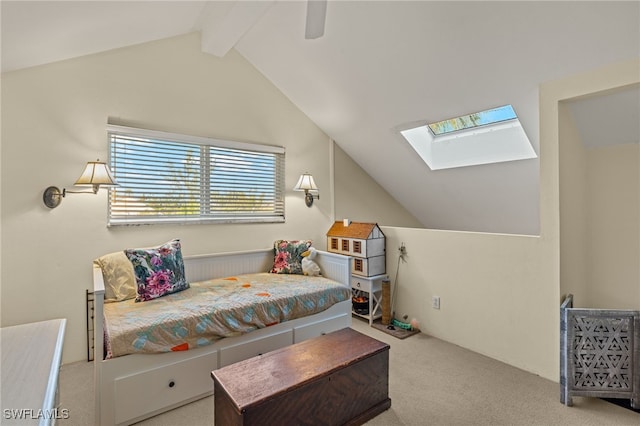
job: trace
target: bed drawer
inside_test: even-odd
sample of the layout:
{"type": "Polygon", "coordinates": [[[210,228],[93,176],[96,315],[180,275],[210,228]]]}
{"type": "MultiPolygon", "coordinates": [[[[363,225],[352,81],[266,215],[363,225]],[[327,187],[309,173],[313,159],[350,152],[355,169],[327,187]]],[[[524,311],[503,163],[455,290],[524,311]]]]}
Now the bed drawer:
{"type": "Polygon", "coordinates": [[[210,375],[211,371],[217,368],[217,352],[213,352],[187,360],[115,379],[114,384],[114,394],[116,410],[115,419],[117,424],[139,417],[181,402],[213,391],[213,385],[210,375]]]}
{"type": "Polygon", "coordinates": [[[348,314],[342,314],[332,318],[300,326],[294,328],[294,343],[296,343],[333,332],[350,326],[351,320],[351,316],[348,314]]]}
{"type": "Polygon", "coordinates": [[[219,366],[223,367],[234,363],[243,360],[293,344],[293,330],[286,330],[279,333],[273,334],[269,334],[241,344],[226,347],[220,349],[219,366]]]}

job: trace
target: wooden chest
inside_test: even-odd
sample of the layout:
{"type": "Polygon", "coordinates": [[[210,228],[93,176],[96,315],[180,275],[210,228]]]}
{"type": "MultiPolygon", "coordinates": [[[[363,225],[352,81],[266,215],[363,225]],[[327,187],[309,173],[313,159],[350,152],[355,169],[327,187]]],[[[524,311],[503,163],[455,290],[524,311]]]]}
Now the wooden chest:
{"type": "Polygon", "coordinates": [[[388,396],[388,374],[389,346],[349,328],[341,330],[280,349],[218,369],[211,373],[214,383],[215,424],[220,426],[243,425],[361,425],[390,407],[391,401],[388,396]]]}

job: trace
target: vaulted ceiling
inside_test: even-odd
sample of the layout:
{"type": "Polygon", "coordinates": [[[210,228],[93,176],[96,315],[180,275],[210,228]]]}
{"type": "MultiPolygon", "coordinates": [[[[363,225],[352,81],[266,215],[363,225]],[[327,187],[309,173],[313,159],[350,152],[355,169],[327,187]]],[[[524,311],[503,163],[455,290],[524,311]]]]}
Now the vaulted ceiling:
{"type": "MultiPolygon", "coordinates": [[[[328,1],[324,36],[317,39],[305,40],[306,1],[216,1],[62,2],[2,1],[2,68],[4,72],[200,30],[203,51],[222,56],[232,47],[241,53],[383,187],[428,228],[531,234],[538,233],[539,159],[435,171],[431,171],[397,132],[408,125],[441,120],[507,104],[513,105],[535,149],[539,154],[538,86],[542,83],[640,56],[640,3],[635,1],[499,2],[470,1],[328,1]]],[[[570,106],[589,145],[599,140],[588,127],[605,111],[611,126],[606,138],[608,143],[638,143],[640,93],[637,87],[623,93],[604,96],[602,104],[587,98],[570,106]]]]}

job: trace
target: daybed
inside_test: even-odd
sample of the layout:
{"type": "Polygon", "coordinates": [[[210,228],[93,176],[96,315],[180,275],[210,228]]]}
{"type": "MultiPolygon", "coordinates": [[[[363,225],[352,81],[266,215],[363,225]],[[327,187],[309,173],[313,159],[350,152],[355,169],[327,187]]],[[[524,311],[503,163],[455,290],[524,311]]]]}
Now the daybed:
{"type": "MultiPolygon", "coordinates": [[[[101,425],[130,424],[193,401],[213,393],[213,382],[210,375],[212,370],[282,347],[350,326],[351,322],[351,297],[322,311],[307,317],[282,322],[241,335],[223,338],[212,344],[187,350],[154,354],[132,354],[103,360],[105,350],[103,337],[105,332],[103,321],[94,321],[96,423],[101,425]]],[[[274,249],[264,249],[251,251],[184,257],[184,270],[188,283],[243,274],[269,271],[274,262],[274,249]]],[[[321,268],[322,276],[338,282],[349,288],[351,257],[318,251],[315,260],[321,268]]],[[[102,320],[104,313],[105,287],[102,270],[99,265],[94,264],[93,276],[94,286],[94,318],[102,320]]]]}

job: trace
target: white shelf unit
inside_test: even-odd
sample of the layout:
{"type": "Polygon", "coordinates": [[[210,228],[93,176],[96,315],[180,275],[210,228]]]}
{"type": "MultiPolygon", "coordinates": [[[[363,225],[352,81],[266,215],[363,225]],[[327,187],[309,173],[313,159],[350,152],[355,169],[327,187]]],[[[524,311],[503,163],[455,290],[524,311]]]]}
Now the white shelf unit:
{"type": "Polygon", "coordinates": [[[350,280],[352,291],[355,295],[356,291],[367,293],[369,305],[368,314],[361,314],[352,309],[352,314],[364,318],[368,320],[370,327],[375,319],[381,318],[382,314],[382,280],[388,280],[388,275],[384,274],[367,277],[352,275],[350,280]]]}

